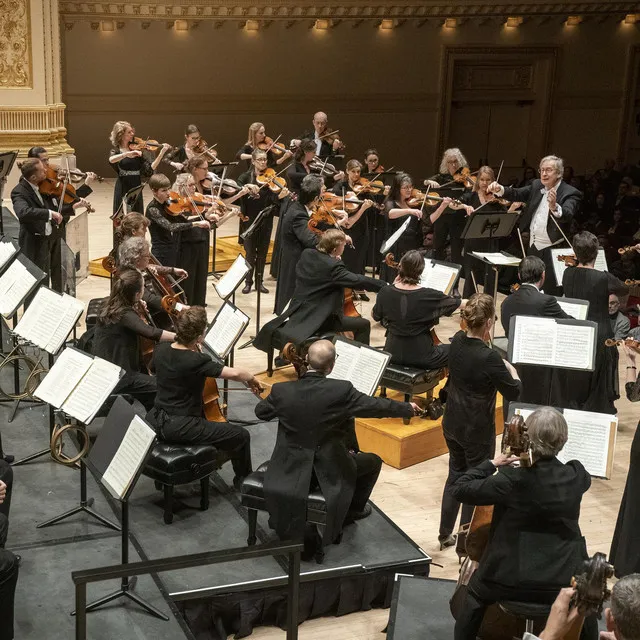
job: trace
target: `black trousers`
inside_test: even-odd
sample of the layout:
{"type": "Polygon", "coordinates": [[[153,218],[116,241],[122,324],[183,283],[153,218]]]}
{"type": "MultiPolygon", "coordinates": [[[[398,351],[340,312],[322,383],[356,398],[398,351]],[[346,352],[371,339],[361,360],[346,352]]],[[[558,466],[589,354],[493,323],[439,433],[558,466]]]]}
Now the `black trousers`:
{"type": "MultiPolygon", "coordinates": [[[[444,487],[441,510],[441,518],[439,532],[440,537],[444,538],[452,534],[461,504],[452,495],[451,488],[464,473],[484,461],[493,458],[495,451],[495,437],[485,443],[463,443],[445,434],[446,443],[449,450],[449,473],[444,487]]],[[[473,513],[474,505],[462,505],[462,512],[460,521],[461,525],[469,524],[473,513]]]]}
{"type": "MultiPolygon", "coordinates": [[[[475,640],[480,629],[486,609],[492,604],[499,601],[508,601],[527,602],[545,604],[552,604],[557,597],[558,591],[529,591],[485,583],[474,574],[470,579],[468,591],[461,611],[455,623],[454,640],[475,640]]],[[[582,631],[580,636],[581,640],[596,640],[598,636],[598,627],[595,615],[585,619],[582,631]]]]}
{"type": "Polygon", "coordinates": [[[9,514],[11,501],[13,478],[13,471],[10,465],[3,460],[0,460],[0,480],[7,485],[6,496],[0,507],[0,640],[12,640],[14,636],[13,628],[14,610],[14,598],[19,570],[17,557],[9,551],[4,549],[8,533],[9,514]]]}
{"type": "Polygon", "coordinates": [[[250,445],[250,434],[245,428],[225,422],[210,422],[205,419],[192,416],[169,415],[165,410],[154,407],[149,412],[146,417],[148,421],[156,430],[161,439],[166,442],[180,444],[209,444],[230,454],[233,468],[236,476],[243,478],[252,473],[252,467],[250,445]]]}
{"type": "MultiPolygon", "coordinates": [[[[547,248],[540,250],[534,246],[526,247],[527,255],[531,255],[539,257],[544,261],[546,274],[543,289],[544,293],[555,296],[562,296],[562,288],[561,283],[558,284],[556,280],[553,261],[551,251],[552,248],[556,248],[556,246],[547,248]]],[[[570,249],[568,249],[568,253],[572,253],[570,249]]]]}
{"type": "Polygon", "coordinates": [[[447,211],[433,225],[434,233],[433,246],[435,260],[446,260],[446,249],[447,239],[450,238],[451,250],[451,262],[458,264],[462,264],[462,256],[463,242],[461,235],[465,225],[465,218],[456,211],[453,212],[447,211]]]}
{"type": "Polygon", "coordinates": [[[318,329],[317,333],[351,331],[354,335],[354,340],[361,343],[368,345],[370,344],[371,325],[368,319],[358,316],[354,317],[348,316],[337,316],[333,315],[318,329]]]}
{"type": "Polygon", "coordinates": [[[176,241],[172,244],[152,244],[152,253],[161,265],[171,267],[181,267],[178,264],[178,246],[176,241]]]}
{"type": "Polygon", "coordinates": [[[154,376],[136,372],[126,374],[116,385],[112,393],[115,394],[128,394],[138,399],[148,412],[154,405],[157,389],[157,382],[154,376]]]}
{"type": "Polygon", "coordinates": [[[273,225],[273,217],[269,216],[251,236],[245,238],[244,245],[247,261],[251,267],[245,279],[246,284],[251,285],[253,282],[255,273],[256,286],[262,283],[267,256],[273,225]],[[259,275],[256,270],[259,266],[259,275]]]}
{"type": "Polygon", "coordinates": [[[206,291],[209,263],[209,242],[182,243],[181,247],[179,261],[179,266],[187,271],[190,276],[181,283],[186,296],[187,304],[191,305],[204,306],[206,302],[206,291]]]}

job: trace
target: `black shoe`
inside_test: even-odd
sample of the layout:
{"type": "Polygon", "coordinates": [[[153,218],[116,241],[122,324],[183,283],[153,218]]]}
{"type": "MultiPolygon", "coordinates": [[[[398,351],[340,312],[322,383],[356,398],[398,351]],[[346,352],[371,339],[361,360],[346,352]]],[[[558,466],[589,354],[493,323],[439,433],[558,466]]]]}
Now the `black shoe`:
{"type": "Polygon", "coordinates": [[[274,365],[277,367],[283,367],[289,365],[290,363],[289,361],[279,356],[277,357],[276,357],[274,361],[274,365]]]}
{"type": "Polygon", "coordinates": [[[456,545],[457,535],[452,534],[445,536],[438,536],[438,540],[440,544],[440,549],[441,551],[445,549],[456,545]]]}
{"type": "Polygon", "coordinates": [[[253,286],[249,283],[247,284],[246,284],[242,290],[242,293],[245,294],[249,294],[251,291],[251,287],[253,286]]]}
{"type": "Polygon", "coordinates": [[[371,505],[367,504],[362,511],[349,511],[345,519],[345,523],[350,523],[366,518],[370,516],[372,512],[371,505]]]}
{"type": "Polygon", "coordinates": [[[363,292],[358,292],[358,296],[360,300],[364,301],[369,302],[370,300],[369,296],[364,292],[362,291],[363,292]]]}
{"type": "Polygon", "coordinates": [[[14,462],[15,458],[15,456],[9,454],[5,454],[2,459],[3,459],[6,463],[11,464],[14,462]]]}
{"type": "Polygon", "coordinates": [[[263,294],[268,294],[269,292],[269,291],[262,283],[259,288],[260,292],[263,294]]]}

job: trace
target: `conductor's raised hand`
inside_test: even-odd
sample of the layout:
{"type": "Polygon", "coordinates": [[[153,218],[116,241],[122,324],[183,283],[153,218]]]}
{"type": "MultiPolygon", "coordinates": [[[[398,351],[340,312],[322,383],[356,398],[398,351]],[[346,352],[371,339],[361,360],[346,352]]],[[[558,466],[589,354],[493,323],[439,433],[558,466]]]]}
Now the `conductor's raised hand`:
{"type": "Polygon", "coordinates": [[[501,185],[496,181],[493,182],[488,185],[487,190],[488,193],[492,193],[498,196],[502,196],[504,193],[504,187],[501,185]]]}

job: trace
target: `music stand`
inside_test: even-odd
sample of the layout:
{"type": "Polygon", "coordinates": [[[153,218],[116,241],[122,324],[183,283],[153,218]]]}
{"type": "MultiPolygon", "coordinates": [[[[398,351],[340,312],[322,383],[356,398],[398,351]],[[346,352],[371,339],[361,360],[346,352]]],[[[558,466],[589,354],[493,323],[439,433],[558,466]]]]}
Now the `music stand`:
{"type": "MultiPolygon", "coordinates": [[[[254,267],[255,273],[255,282],[257,294],[256,306],[256,337],[260,330],[261,291],[263,276],[262,269],[267,265],[262,265],[259,254],[257,255],[254,267]]],[[[275,204],[271,204],[260,211],[249,227],[240,237],[244,240],[250,237],[260,229],[267,217],[276,206],[275,204]]],[[[238,348],[243,349],[254,344],[255,336],[252,336],[249,340],[238,348]]]]}
{"type": "Polygon", "coordinates": [[[8,151],[0,153],[0,235],[4,235],[3,216],[3,193],[6,180],[12,169],[19,152],[17,151],[8,151]]]}
{"type": "MultiPolygon", "coordinates": [[[[481,239],[488,240],[488,252],[493,252],[497,250],[492,241],[510,236],[519,217],[518,214],[502,212],[479,212],[473,214],[468,218],[464,229],[461,234],[462,241],[471,240],[477,240],[481,239]]],[[[498,269],[493,265],[495,272],[494,292],[493,296],[495,301],[497,296],[498,269]]],[[[484,285],[486,289],[489,277],[489,264],[485,262],[484,285]]]]}

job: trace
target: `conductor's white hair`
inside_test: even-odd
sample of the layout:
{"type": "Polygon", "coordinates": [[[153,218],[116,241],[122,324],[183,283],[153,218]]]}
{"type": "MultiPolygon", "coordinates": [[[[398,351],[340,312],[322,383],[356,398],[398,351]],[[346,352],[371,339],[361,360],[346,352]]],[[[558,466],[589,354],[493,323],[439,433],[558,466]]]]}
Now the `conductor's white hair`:
{"type": "Polygon", "coordinates": [[[552,163],[558,175],[562,175],[564,171],[564,166],[563,159],[555,155],[549,155],[542,158],[540,162],[540,168],[545,163],[552,163]]]}

